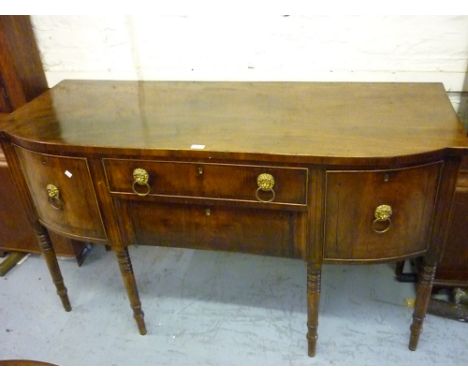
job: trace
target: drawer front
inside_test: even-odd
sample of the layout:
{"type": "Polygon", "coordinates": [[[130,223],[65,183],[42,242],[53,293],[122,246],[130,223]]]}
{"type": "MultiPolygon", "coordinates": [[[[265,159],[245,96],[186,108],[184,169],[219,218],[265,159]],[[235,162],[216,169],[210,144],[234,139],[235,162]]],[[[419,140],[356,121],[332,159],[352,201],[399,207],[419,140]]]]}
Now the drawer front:
{"type": "Polygon", "coordinates": [[[298,243],[293,231],[305,230],[305,225],[301,225],[297,219],[300,214],[288,211],[208,206],[121,200],[122,216],[122,225],[126,230],[129,241],[133,244],[152,245],[230,251],[286,257],[302,257],[305,251],[298,243]]]}
{"type": "Polygon", "coordinates": [[[428,165],[406,169],[387,171],[328,171],[326,175],[327,183],[326,188],[325,242],[324,255],[325,259],[344,260],[374,260],[398,258],[424,252],[427,248],[438,185],[441,162],[428,165]]]}
{"type": "Polygon", "coordinates": [[[110,159],[103,160],[110,193],[133,194],[133,173],[136,168],[143,168],[149,174],[148,187],[135,185],[136,191],[154,196],[160,196],[217,199],[260,202],[256,197],[267,200],[274,198],[271,202],[276,204],[307,205],[307,182],[308,172],[307,168],[270,167],[180,162],[146,161],[141,161],[110,159]],[[267,173],[273,176],[274,182],[273,191],[258,191],[257,178],[261,173],[267,173]]]}
{"type": "Polygon", "coordinates": [[[16,151],[28,184],[39,218],[50,229],[70,236],[90,240],[105,240],[106,236],[86,159],[80,158],[50,155],[32,152],[16,146],[16,151]],[[55,186],[58,191],[57,195],[51,197],[49,185],[55,186]]]}

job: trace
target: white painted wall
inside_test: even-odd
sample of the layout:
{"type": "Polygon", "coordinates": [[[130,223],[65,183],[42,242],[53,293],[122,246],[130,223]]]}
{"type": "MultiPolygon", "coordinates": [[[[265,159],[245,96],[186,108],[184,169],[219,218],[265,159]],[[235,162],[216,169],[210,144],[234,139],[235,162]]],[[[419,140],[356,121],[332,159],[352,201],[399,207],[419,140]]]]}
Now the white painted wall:
{"type": "MultiPolygon", "coordinates": [[[[288,16],[242,16],[195,14],[169,16],[151,14],[147,17],[141,16],[33,16],[32,20],[50,87],[64,79],[225,80],[357,81],[416,81],[443,82],[449,92],[468,91],[465,78],[468,64],[468,16],[462,16],[288,16]]],[[[456,92],[452,101],[457,104],[456,92]]]]}

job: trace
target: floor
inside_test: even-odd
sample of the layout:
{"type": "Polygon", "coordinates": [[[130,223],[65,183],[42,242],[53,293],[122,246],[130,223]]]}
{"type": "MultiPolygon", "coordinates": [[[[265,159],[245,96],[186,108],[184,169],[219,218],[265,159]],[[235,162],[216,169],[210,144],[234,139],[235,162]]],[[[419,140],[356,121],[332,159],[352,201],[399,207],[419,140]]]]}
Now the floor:
{"type": "Polygon", "coordinates": [[[81,269],[71,260],[60,260],[61,266],[73,308],[68,314],[62,309],[42,258],[31,256],[0,280],[0,360],[17,358],[40,360],[62,365],[468,365],[468,324],[428,315],[417,352],[407,350],[412,310],[405,306],[405,299],[414,297],[413,285],[395,282],[392,265],[352,266],[327,265],[323,269],[317,357],[307,358],[306,339],[306,296],[305,267],[302,261],[240,254],[142,246],[130,248],[149,334],[142,336],[138,334],[121,281],[116,261],[111,253],[98,246],[92,250],[81,269]]]}

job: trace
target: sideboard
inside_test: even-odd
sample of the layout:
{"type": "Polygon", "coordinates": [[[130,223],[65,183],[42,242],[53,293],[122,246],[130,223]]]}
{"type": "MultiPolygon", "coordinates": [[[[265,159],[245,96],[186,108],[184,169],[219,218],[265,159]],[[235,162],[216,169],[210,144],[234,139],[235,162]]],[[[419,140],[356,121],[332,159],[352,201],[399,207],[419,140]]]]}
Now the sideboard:
{"type": "Polygon", "coordinates": [[[419,278],[409,344],[411,351],[416,349],[430,295],[434,274],[445,244],[457,174],[462,156],[468,154],[468,141],[441,84],[389,83],[189,82],[74,81],[64,81],[2,120],[0,139],[18,191],[36,235],[65,310],[70,311],[71,307],[49,235],[48,230],[70,238],[109,245],[115,253],[139,333],[147,333],[128,248],[132,244],[171,246],[230,251],[302,259],[307,265],[308,355],[315,356],[316,349],[322,262],[368,264],[422,256],[424,264],[419,278]]]}

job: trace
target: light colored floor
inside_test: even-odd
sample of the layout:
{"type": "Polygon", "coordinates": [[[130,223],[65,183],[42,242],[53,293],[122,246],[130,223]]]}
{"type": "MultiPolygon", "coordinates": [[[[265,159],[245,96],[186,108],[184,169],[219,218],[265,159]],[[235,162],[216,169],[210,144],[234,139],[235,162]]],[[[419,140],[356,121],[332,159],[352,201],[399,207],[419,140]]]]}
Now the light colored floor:
{"type": "Polygon", "coordinates": [[[147,323],[148,335],[140,336],[134,323],[115,259],[111,253],[98,246],[94,248],[81,269],[72,261],[60,261],[73,309],[69,314],[63,311],[43,261],[35,255],[0,279],[0,359],[18,358],[39,360],[64,365],[468,365],[468,324],[428,315],[417,352],[407,350],[412,311],[404,306],[404,298],[415,296],[412,285],[394,282],[392,265],[356,266],[327,265],[323,269],[317,357],[309,358],[306,354],[306,296],[305,267],[302,261],[238,254],[153,247],[130,247],[131,254],[147,323]]]}

